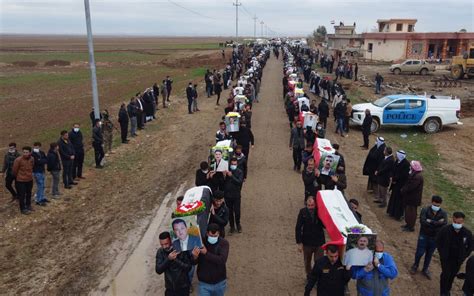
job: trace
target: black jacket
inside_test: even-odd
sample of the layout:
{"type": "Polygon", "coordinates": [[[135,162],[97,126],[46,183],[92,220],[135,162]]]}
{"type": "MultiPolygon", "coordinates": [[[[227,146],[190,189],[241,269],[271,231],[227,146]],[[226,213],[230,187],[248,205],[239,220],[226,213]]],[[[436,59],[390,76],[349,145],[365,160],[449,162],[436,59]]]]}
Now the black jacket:
{"type": "Polygon", "coordinates": [[[441,261],[456,260],[458,264],[462,264],[465,259],[471,254],[473,246],[472,245],[472,234],[470,230],[463,226],[458,232],[455,231],[452,225],[445,225],[439,232],[436,238],[436,246],[438,250],[441,261]]]}
{"type": "Polygon", "coordinates": [[[119,111],[118,118],[118,122],[121,124],[119,125],[127,126],[129,122],[129,117],[126,109],[122,108],[119,111]]]}
{"type": "Polygon", "coordinates": [[[371,115],[370,114],[365,116],[362,125],[362,129],[363,133],[367,135],[370,134],[371,130],[371,128],[372,120],[373,120],[371,115]]]}
{"type": "Polygon", "coordinates": [[[464,279],[464,285],[463,283],[462,291],[468,296],[473,296],[474,294],[474,256],[472,256],[467,260],[465,273],[460,277],[464,279]]]}
{"type": "Polygon", "coordinates": [[[186,95],[188,100],[192,100],[194,97],[194,88],[192,86],[188,86],[186,89],[186,95]]]}
{"type": "Polygon", "coordinates": [[[196,171],[195,182],[195,186],[209,186],[211,180],[207,179],[207,174],[201,171],[203,170],[199,169],[197,170],[196,171]]]}
{"type": "Polygon", "coordinates": [[[70,161],[71,159],[70,157],[75,155],[74,147],[73,146],[70,140],[69,139],[66,143],[61,137],[58,142],[60,156],[62,161],[70,161]]]}
{"type": "Polygon", "coordinates": [[[57,153],[53,150],[49,150],[47,156],[47,170],[50,171],[60,171],[61,169],[61,164],[59,154],[57,153]]]}
{"type": "Polygon", "coordinates": [[[312,246],[317,247],[322,246],[325,242],[324,230],[324,225],[319,219],[317,215],[317,209],[311,214],[310,210],[306,207],[301,209],[298,215],[297,221],[295,229],[295,233],[296,243],[299,244],[301,243],[305,246],[312,246]]]}
{"type": "Polygon", "coordinates": [[[328,118],[329,116],[329,106],[326,101],[327,100],[322,99],[318,106],[319,116],[322,118],[328,118]]]}
{"type": "Polygon", "coordinates": [[[69,133],[69,140],[72,144],[76,155],[80,154],[84,154],[84,147],[83,140],[83,136],[81,131],[77,132],[71,131],[69,133]]]}
{"type": "Polygon", "coordinates": [[[199,281],[209,284],[215,284],[220,282],[226,279],[226,262],[228,257],[229,249],[229,243],[223,238],[219,237],[218,242],[212,245],[207,240],[203,239],[203,243],[207,250],[206,255],[200,254],[198,260],[197,274],[199,281]]]}
{"type": "Polygon", "coordinates": [[[94,126],[92,133],[93,143],[98,144],[103,144],[103,136],[101,128],[96,126],[95,128],[94,126]]]}
{"type": "Polygon", "coordinates": [[[341,102],[339,102],[334,109],[334,115],[335,119],[344,119],[345,117],[346,109],[346,105],[341,102]]]}
{"type": "Polygon", "coordinates": [[[242,154],[240,156],[236,154],[233,155],[237,158],[238,164],[238,168],[242,170],[243,174],[243,178],[246,179],[247,177],[247,160],[246,156],[242,154]]]}
{"type": "Polygon", "coordinates": [[[225,227],[228,223],[229,219],[229,211],[224,202],[218,209],[215,209],[215,215],[211,214],[210,212],[209,219],[209,223],[207,224],[216,223],[220,228],[220,235],[221,237],[225,237],[225,227]]]}
{"type": "Polygon", "coordinates": [[[19,152],[17,152],[17,151],[13,153],[7,152],[4,157],[4,160],[1,172],[6,174],[8,176],[13,176],[13,164],[16,158],[20,157],[21,156],[19,152]]]}
{"type": "Polygon", "coordinates": [[[392,175],[394,166],[394,160],[392,155],[390,155],[390,156],[384,159],[379,165],[377,169],[377,184],[378,184],[384,187],[388,187],[390,184],[390,179],[392,175]]]}
{"type": "Polygon", "coordinates": [[[304,296],[309,295],[315,284],[317,285],[317,296],[345,296],[345,287],[351,278],[351,272],[344,267],[339,259],[335,264],[331,264],[328,257],[324,256],[316,261],[314,266],[310,274],[308,274],[304,296]]]}
{"type": "Polygon", "coordinates": [[[236,140],[238,145],[242,145],[243,148],[247,148],[251,145],[254,145],[254,136],[251,130],[247,127],[244,127],[242,125],[236,135],[236,140]]]}
{"type": "Polygon", "coordinates": [[[162,247],[157,251],[156,258],[156,264],[155,269],[158,274],[165,273],[165,288],[174,291],[190,288],[189,278],[188,274],[192,267],[193,263],[192,255],[188,252],[182,252],[177,256],[175,260],[169,260],[168,256],[170,252],[165,251],[162,247]]]}
{"type": "Polygon", "coordinates": [[[420,215],[420,234],[431,238],[435,238],[443,226],[447,225],[447,213],[443,209],[439,209],[436,213],[432,210],[431,205],[426,207],[422,208],[420,215]],[[430,222],[426,221],[430,219],[430,222]]]}
{"type": "Polygon", "coordinates": [[[231,199],[240,198],[241,196],[241,191],[243,180],[243,171],[238,168],[232,171],[232,176],[227,176],[225,177],[224,186],[224,195],[226,199],[231,199]]]}
{"type": "Polygon", "coordinates": [[[129,118],[136,117],[138,112],[138,109],[135,103],[134,102],[130,102],[127,106],[127,111],[129,118]]]}
{"type": "Polygon", "coordinates": [[[316,175],[315,175],[314,171],[308,172],[305,168],[302,173],[302,177],[304,185],[305,191],[305,196],[311,196],[315,197],[319,186],[316,175]]]}
{"type": "Polygon", "coordinates": [[[38,153],[34,152],[33,151],[32,156],[34,159],[33,173],[44,173],[45,171],[45,165],[47,164],[48,160],[45,153],[44,152],[40,150],[38,153]]]}

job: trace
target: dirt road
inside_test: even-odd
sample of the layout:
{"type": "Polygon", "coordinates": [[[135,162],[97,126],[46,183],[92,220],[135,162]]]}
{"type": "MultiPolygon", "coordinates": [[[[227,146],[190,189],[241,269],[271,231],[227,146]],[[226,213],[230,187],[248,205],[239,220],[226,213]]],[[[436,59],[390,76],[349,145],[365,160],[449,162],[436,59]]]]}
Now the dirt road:
{"type": "MultiPolygon", "coordinates": [[[[301,176],[292,170],[292,157],[288,147],[289,129],[282,103],[280,86],[282,62],[271,58],[265,68],[261,91],[261,102],[255,105],[252,127],[256,140],[255,148],[250,152],[249,172],[248,179],[244,186],[242,197],[242,221],[243,233],[227,236],[230,243],[230,253],[227,266],[228,270],[228,295],[302,295],[305,282],[302,255],[297,252],[294,236],[294,226],[298,211],[303,205],[303,187],[301,176]]],[[[386,251],[393,255],[399,268],[399,277],[391,283],[392,295],[432,295],[438,286],[439,263],[436,257],[432,264],[433,280],[429,281],[418,275],[412,277],[407,271],[412,263],[417,233],[406,234],[400,231],[398,222],[388,219],[385,214],[372,203],[372,197],[365,192],[366,178],[360,174],[366,152],[358,148],[362,136],[355,130],[351,131],[349,137],[343,138],[332,133],[333,123],[329,122],[327,137],[334,143],[339,143],[346,160],[348,175],[348,196],[359,198],[364,222],[378,233],[379,237],[386,241],[386,251]]],[[[152,239],[144,238],[122,269],[107,292],[110,295],[123,295],[131,293],[135,295],[150,294],[159,295],[163,294],[163,277],[153,273],[154,250],[158,247],[156,237],[152,239]],[[146,279],[135,280],[122,276],[135,272],[141,274],[148,269],[146,279]],[[141,261],[143,266],[137,268],[135,263],[141,261]]],[[[155,234],[167,225],[155,225],[144,235],[155,234]]],[[[355,285],[352,281],[350,285],[351,294],[355,296],[355,285]]]]}

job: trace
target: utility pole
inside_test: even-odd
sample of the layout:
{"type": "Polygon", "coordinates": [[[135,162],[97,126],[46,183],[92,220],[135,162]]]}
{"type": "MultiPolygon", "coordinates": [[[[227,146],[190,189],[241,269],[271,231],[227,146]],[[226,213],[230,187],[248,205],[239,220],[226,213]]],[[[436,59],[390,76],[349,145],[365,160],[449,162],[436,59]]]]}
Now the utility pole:
{"type": "Polygon", "coordinates": [[[254,23],[254,38],[256,38],[256,27],[257,19],[258,19],[256,15],[253,17],[254,23]]]}
{"type": "Polygon", "coordinates": [[[98,92],[96,72],[96,68],[94,54],[93,41],[91,25],[90,11],[89,0],[84,0],[87,31],[88,43],[89,61],[91,73],[92,91],[93,100],[94,114],[95,119],[100,119],[100,114],[99,103],[98,92]]]}
{"type": "Polygon", "coordinates": [[[238,0],[235,1],[237,2],[232,4],[236,7],[236,38],[238,38],[238,9],[240,5],[241,7],[242,3],[239,3],[239,0],[238,0]]]}
{"type": "Polygon", "coordinates": [[[264,22],[262,21],[260,22],[261,28],[261,37],[263,37],[263,28],[264,22]]]}
{"type": "Polygon", "coordinates": [[[268,27],[269,26],[265,25],[265,37],[268,37],[268,27]]]}

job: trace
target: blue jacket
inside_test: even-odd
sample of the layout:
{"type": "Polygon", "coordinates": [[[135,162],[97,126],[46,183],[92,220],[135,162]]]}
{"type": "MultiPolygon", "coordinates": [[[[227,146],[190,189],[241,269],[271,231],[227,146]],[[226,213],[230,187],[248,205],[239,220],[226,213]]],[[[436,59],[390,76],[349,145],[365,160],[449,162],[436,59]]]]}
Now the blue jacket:
{"type": "Polygon", "coordinates": [[[365,271],[363,266],[352,267],[352,278],[357,280],[357,290],[360,296],[386,296],[390,295],[389,281],[387,280],[396,278],[398,274],[397,268],[392,256],[385,252],[380,260],[380,264],[378,268],[374,267],[373,271],[367,272],[365,271]]]}

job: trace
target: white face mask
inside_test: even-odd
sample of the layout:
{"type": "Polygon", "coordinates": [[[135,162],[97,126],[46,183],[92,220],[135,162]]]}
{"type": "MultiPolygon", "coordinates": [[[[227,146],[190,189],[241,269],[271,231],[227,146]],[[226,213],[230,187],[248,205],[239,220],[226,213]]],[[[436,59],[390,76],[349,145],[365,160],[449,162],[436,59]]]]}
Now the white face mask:
{"type": "Polygon", "coordinates": [[[73,132],[77,132],[75,133],[79,132],[79,130],[81,129],[77,128],[72,129],[75,131],[73,132]]]}
{"type": "Polygon", "coordinates": [[[38,153],[39,153],[40,149],[39,148],[35,148],[34,147],[33,152],[38,153]]]}
{"type": "Polygon", "coordinates": [[[233,170],[237,169],[237,165],[230,165],[230,169],[233,170]]]}
{"type": "Polygon", "coordinates": [[[452,224],[453,228],[456,230],[460,230],[463,226],[463,224],[453,223],[452,224]]]}
{"type": "Polygon", "coordinates": [[[383,256],[383,252],[375,252],[375,254],[376,258],[380,260],[383,256]]]}
{"type": "Polygon", "coordinates": [[[210,171],[208,170],[202,170],[203,173],[206,174],[210,171]]]}
{"type": "Polygon", "coordinates": [[[218,239],[218,237],[214,237],[208,236],[207,240],[211,245],[212,243],[212,245],[217,243],[218,239]]]}
{"type": "Polygon", "coordinates": [[[431,209],[435,212],[439,211],[440,209],[440,207],[439,206],[431,205],[431,209]]]}

